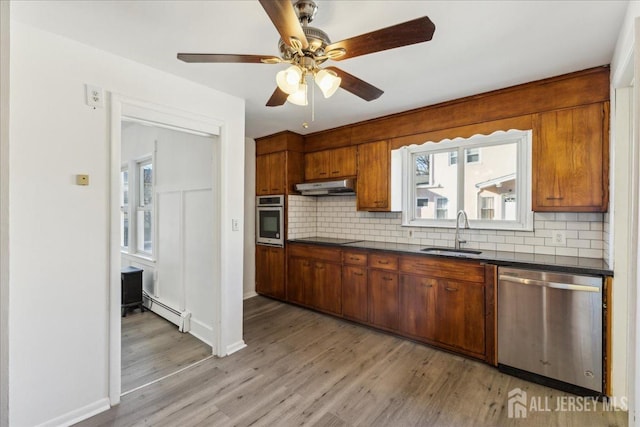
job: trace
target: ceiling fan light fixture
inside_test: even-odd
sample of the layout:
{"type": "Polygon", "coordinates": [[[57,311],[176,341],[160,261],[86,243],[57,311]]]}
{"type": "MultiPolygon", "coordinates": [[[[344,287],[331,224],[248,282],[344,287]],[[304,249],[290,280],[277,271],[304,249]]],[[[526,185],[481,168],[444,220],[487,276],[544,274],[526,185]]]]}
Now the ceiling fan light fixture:
{"type": "Polygon", "coordinates": [[[295,93],[299,90],[302,77],[303,73],[301,69],[295,65],[293,65],[288,68],[277,73],[276,76],[276,82],[278,87],[284,92],[290,95],[295,93]]]}
{"type": "Polygon", "coordinates": [[[315,74],[315,81],[318,86],[321,90],[325,98],[328,98],[332,96],[340,86],[342,80],[335,72],[330,70],[322,69],[315,74]]]}
{"type": "Polygon", "coordinates": [[[303,82],[299,84],[299,88],[295,93],[291,94],[287,97],[287,101],[300,106],[304,106],[308,105],[307,96],[307,84],[303,82]]]}

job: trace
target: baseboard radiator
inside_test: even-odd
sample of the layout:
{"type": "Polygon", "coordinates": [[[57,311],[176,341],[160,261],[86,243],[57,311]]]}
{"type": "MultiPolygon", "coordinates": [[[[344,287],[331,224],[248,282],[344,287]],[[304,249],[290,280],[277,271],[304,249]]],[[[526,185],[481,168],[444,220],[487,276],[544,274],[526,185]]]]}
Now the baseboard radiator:
{"type": "Polygon", "coordinates": [[[157,298],[149,295],[143,290],[143,295],[145,302],[145,306],[178,326],[179,331],[185,333],[190,331],[191,327],[191,311],[180,311],[162,302],[157,298]],[[153,310],[154,306],[156,306],[161,310],[153,310]]]}

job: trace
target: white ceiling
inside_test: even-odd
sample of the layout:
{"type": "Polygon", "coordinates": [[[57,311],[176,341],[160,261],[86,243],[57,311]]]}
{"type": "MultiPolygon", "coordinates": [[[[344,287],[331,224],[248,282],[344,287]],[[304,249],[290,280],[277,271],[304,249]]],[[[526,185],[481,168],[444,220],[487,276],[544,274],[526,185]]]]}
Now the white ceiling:
{"type": "Polygon", "coordinates": [[[242,98],[246,99],[246,136],[251,137],[265,136],[286,129],[305,134],[449,100],[610,63],[628,1],[540,1],[376,1],[316,0],[319,8],[312,25],[326,31],[333,42],[427,15],[437,25],[433,41],[331,63],[385,91],[379,99],[367,102],[341,89],[331,99],[325,99],[316,91],[314,122],[311,107],[300,107],[288,103],[281,107],[265,107],[266,102],[275,88],[275,73],[287,65],[245,64],[187,64],[176,59],[176,52],[227,53],[278,55],[278,33],[257,0],[174,1],[128,0],[63,1],[59,0],[37,1],[13,0],[12,19],[59,34],[242,98]],[[303,121],[309,123],[307,130],[302,127],[303,121]]]}

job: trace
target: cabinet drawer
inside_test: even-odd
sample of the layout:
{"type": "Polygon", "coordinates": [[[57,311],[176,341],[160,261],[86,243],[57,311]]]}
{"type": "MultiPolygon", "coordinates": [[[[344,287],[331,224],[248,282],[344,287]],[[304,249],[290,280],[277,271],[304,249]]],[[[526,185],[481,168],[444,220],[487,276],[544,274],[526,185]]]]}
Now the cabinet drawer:
{"type": "Polygon", "coordinates": [[[374,268],[388,270],[398,270],[398,256],[391,255],[385,254],[370,254],[368,258],[369,258],[369,267],[374,268]]]}
{"type": "Polygon", "coordinates": [[[367,264],[368,257],[367,253],[363,252],[349,251],[343,251],[343,264],[362,266],[366,266],[367,264]]]}
{"type": "Polygon", "coordinates": [[[418,274],[434,277],[461,280],[469,282],[477,282],[484,283],[485,279],[484,272],[484,265],[476,261],[457,260],[439,259],[427,257],[411,256],[403,256],[400,260],[399,266],[400,272],[418,274]]]}
{"type": "Polygon", "coordinates": [[[328,261],[333,262],[340,263],[341,259],[342,251],[333,247],[327,247],[316,245],[294,244],[296,243],[288,245],[288,255],[297,257],[310,258],[314,260],[328,261]]]}

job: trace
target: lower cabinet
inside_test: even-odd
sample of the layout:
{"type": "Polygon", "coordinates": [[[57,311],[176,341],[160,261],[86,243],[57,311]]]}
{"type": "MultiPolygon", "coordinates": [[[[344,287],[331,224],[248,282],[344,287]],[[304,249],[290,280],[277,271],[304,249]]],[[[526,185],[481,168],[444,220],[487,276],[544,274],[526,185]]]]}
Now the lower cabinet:
{"type": "Polygon", "coordinates": [[[435,340],[437,327],[436,326],[437,293],[438,285],[437,280],[432,278],[421,276],[402,274],[400,277],[400,291],[399,289],[401,313],[400,314],[400,331],[405,334],[415,337],[430,340],[435,340]]]}
{"type": "Polygon", "coordinates": [[[437,326],[435,340],[444,344],[474,353],[485,354],[485,327],[484,284],[440,279],[438,282],[437,295],[436,318],[437,326]]]}
{"type": "Polygon", "coordinates": [[[335,314],[342,315],[342,283],[340,257],[340,252],[332,251],[317,251],[314,258],[314,250],[308,246],[299,245],[292,248],[288,258],[288,272],[286,294],[286,300],[335,314]]]}
{"type": "Polygon", "coordinates": [[[262,294],[281,299],[285,298],[285,249],[260,245],[256,245],[256,292],[262,294]]]}
{"type": "Polygon", "coordinates": [[[380,270],[369,270],[369,323],[386,329],[397,330],[399,325],[399,297],[398,274],[395,272],[380,270]]]}
{"type": "MultiPolygon", "coordinates": [[[[286,300],[405,336],[420,341],[491,362],[492,343],[486,343],[494,336],[485,328],[493,322],[485,316],[492,314],[491,298],[487,299],[487,287],[495,284],[485,282],[485,265],[474,261],[445,259],[371,251],[341,249],[336,247],[291,244],[288,251],[288,272],[286,290],[286,300]]],[[[489,275],[486,280],[493,281],[493,276],[489,275]]]]}
{"type": "Polygon", "coordinates": [[[345,265],[342,269],[342,313],[344,317],[363,322],[367,322],[368,318],[368,306],[367,271],[366,267],[345,265]]]}

